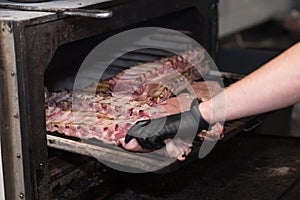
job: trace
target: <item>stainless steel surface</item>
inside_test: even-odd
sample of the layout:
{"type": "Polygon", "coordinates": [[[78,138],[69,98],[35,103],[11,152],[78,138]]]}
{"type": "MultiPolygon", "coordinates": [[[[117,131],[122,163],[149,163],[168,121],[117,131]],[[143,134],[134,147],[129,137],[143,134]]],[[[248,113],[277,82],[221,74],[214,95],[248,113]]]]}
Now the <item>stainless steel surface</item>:
{"type": "Polygon", "coordinates": [[[113,12],[109,10],[97,10],[79,9],[67,9],[62,12],[63,15],[74,16],[88,17],[95,18],[108,18],[113,16],[113,12]]]}
{"type": "Polygon", "coordinates": [[[84,7],[96,4],[112,1],[113,0],[55,0],[38,3],[31,3],[13,2],[6,0],[0,0],[1,5],[2,4],[17,5],[30,6],[34,6],[38,7],[41,6],[49,8],[77,8],[84,7]]]}
{"type": "Polygon", "coordinates": [[[48,1],[52,1],[50,0],[8,0],[13,2],[28,3],[38,3],[48,1]]]}
{"type": "Polygon", "coordinates": [[[0,200],[5,200],[5,196],[4,183],[3,170],[3,166],[4,162],[2,158],[2,154],[1,135],[0,138],[0,200]]]}
{"type": "Polygon", "coordinates": [[[1,112],[1,120],[5,120],[6,127],[2,127],[1,133],[3,160],[5,161],[4,170],[4,184],[6,191],[6,199],[19,199],[19,194],[25,194],[24,174],[23,161],[22,142],[20,118],[19,99],[18,95],[19,89],[17,82],[16,63],[14,36],[9,25],[0,21],[0,27],[2,31],[0,33],[0,42],[1,40],[0,53],[2,62],[1,68],[4,80],[0,80],[1,89],[0,96],[1,101],[7,102],[6,106],[0,108],[1,112]]]}
{"type": "MultiPolygon", "coordinates": [[[[85,7],[97,4],[106,3],[104,2],[109,2],[112,0],[57,0],[38,3],[22,3],[12,2],[5,0],[0,0],[0,5],[3,6],[10,6],[10,5],[22,7],[31,7],[37,9],[41,7],[45,9],[76,9],[85,7]]],[[[8,9],[6,9],[0,8],[0,20],[4,20],[7,21],[11,20],[16,21],[20,21],[36,19],[42,17],[46,17],[53,16],[53,19],[57,18],[55,12],[49,12],[35,11],[37,12],[31,11],[31,12],[19,10],[19,11],[8,9]]]]}
{"type": "Polygon", "coordinates": [[[112,16],[113,15],[112,11],[108,10],[104,10],[92,9],[94,10],[89,9],[85,9],[67,8],[57,8],[38,6],[16,5],[12,4],[1,4],[0,2],[0,9],[6,9],[17,10],[26,11],[45,12],[52,12],[64,15],[75,16],[79,16],[97,18],[108,18],[112,16]]]}

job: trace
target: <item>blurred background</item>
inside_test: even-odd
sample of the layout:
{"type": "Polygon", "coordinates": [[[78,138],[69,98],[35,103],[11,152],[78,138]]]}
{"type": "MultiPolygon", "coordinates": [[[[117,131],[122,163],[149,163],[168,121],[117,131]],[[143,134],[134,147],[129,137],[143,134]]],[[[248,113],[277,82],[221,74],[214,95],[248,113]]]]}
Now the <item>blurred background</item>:
{"type": "MultiPolygon", "coordinates": [[[[300,37],[300,16],[299,12],[300,4],[300,0],[267,0],[263,1],[257,0],[220,0],[219,9],[219,48],[218,67],[222,70],[237,73],[247,74],[254,69],[260,66],[292,45],[299,41],[300,37]]],[[[300,104],[297,104],[290,108],[280,111],[278,116],[271,115],[269,125],[266,123],[257,131],[266,134],[285,136],[300,136],[300,104]],[[266,125],[269,129],[265,129],[266,125]]]]}

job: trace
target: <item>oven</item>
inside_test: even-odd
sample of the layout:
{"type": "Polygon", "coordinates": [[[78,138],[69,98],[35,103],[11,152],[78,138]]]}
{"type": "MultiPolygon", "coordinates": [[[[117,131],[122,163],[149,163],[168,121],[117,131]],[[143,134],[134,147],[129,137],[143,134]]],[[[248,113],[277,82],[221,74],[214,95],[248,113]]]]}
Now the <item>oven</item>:
{"type": "MultiPolygon", "coordinates": [[[[0,73],[1,77],[0,104],[1,144],[6,199],[49,199],[55,190],[59,191],[64,186],[85,176],[102,165],[90,158],[85,146],[78,141],[71,138],[62,138],[46,132],[45,117],[45,101],[44,90],[45,86],[51,90],[69,90],[73,79],[84,58],[95,46],[111,36],[126,30],[141,27],[161,27],[180,31],[197,41],[205,48],[212,58],[216,59],[217,43],[217,0],[207,0],[203,1],[191,0],[182,1],[178,0],[166,0],[162,3],[154,0],[122,0],[110,1],[106,0],[80,1],[57,1],[35,4],[12,3],[4,1],[0,2],[0,24],[1,28],[0,37],[1,44],[0,51],[0,73]],[[96,18],[85,13],[84,9],[93,10],[99,10],[107,15],[96,18]]],[[[165,56],[163,52],[149,50],[142,52],[135,52],[120,58],[114,65],[120,70],[142,61],[150,61],[165,56]]],[[[116,157],[127,162],[136,161],[141,168],[146,163],[153,165],[159,165],[159,161],[150,157],[142,160],[137,156],[132,156],[115,148],[106,154],[108,160],[116,157]]],[[[226,139],[241,131],[247,122],[253,119],[248,119],[231,122],[226,124],[226,139]]],[[[242,76],[227,73],[223,73],[223,78],[228,85],[242,76]]],[[[98,153],[104,152],[109,148],[95,146],[90,144],[89,148],[98,153]]],[[[186,162],[192,161],[197,154],[195,149],[186,162]]],[[[176,163],[169,167],[173,170],[180,167],[181,163],[176,163]]],[[[196,145],[201,146],[201,141],[195,141],[196,145]]]]}

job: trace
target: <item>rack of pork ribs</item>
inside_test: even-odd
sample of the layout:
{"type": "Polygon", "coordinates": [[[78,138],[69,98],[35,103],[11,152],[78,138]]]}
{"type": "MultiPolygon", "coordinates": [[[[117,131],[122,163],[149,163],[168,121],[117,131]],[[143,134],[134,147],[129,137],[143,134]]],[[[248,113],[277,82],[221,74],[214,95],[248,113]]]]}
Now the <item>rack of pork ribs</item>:
{"type": "MultiPolygon", "coordinates": [[[[98,140],[105,144],[112,144],[123,148],[130,151],[143,152],[152,151],[148,149],[142,149],[135,140],[125,145],[124,139],[127,132],[134,123],[139,120],[156,118],[178,113],[189,110],[191,102],[195,98],[206,100],[219,93],[222,89],[218,83],[213,81],[204,81],[202,77],[209,72],[209,64],[205,59],[205,52],[201,49],[193,49],[182,54],[160,59],[152,62],[142,63],[133,66],[108,79],[99,82],[79,91],[45,92],[46,122],[46,131],[53,132],[85,140],[92,139],[98,140]]],[[[184,138],[173,140],[169,139],[165,141],[167,148],[167,154],[172,157],[176,157],[180,160],[184,160],[187,155],[191,152],[192,144],[185,142],[184,138]]],[[[216,125],[210,132],[218,134],[223,131],[221,125],[216,125]]]]}

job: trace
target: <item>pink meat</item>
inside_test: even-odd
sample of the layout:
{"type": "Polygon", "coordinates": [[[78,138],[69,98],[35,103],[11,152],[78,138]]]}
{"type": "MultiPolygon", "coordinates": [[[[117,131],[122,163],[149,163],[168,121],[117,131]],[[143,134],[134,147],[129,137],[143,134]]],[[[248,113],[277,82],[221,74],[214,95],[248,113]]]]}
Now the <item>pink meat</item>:
{"type": "Polygon", "coordinates": [[[203,81],[201,82],[193,82],[192,87],[197,97],[203,101],[205,101],[216,95],[222,91],[222,89],[219,83],[214,81],[203,81]]]}
{"type": "MultiPolygon", "coordinates": [[[[118,97],[123,97],[127,96],[131,97],[136,100],[137,99],[141,100],[143,98],[152,93],[154,83],[155,87],[162,87],[168,81],[173,79],[180,74],[189,74],[184,77],[190,80],[194,80],[199,79],[202,75],[196,70],[191,70],[187,73],[188,69],[196,69],[191,63],[195,63],[199,65],[199,70],[203,73],[207,72],[208,68],[202,62],[204,58],[204,53],[202,49],[196,49],[184,53],[180,56],[174,56],[169,58],[165,58],[151,63],[139,64],[128,69],[123,71],[114,77],[109,81],[110,86],[110,90],[113,96],[118,97]]],[[[180,90],[186,89],[184,84],[177,84],[177,85],[168,89],[172,90],[179,89],[178,87],[184,87],[180,90]]]]}
{"type": "MultiPolygon", "coordinates": [[[[131,151],[148,152],[152,150],[141,148],[135,139],[126,144],[123,142],[126,134],[132,125],[137,121],[145,119],[157,118],[182,112],[189,110],[191,102],[195,98],[190,90],[194,90],[197,97],[205,100],[218,93],[221,89],[218,84],[211,82],[196,82],[191,85],[189,81],[199,79],[202,73],[206,73],[208,69],[207,65],[202,65],[204,54],[202,50],[198,49],[184,53],[183,55],[162,59],[156,62],[136,65],[126,70],[117,75],[109,81],[110,92],[104,92],[93,94],[87,90],[74,92],[51,92],[45,91],[46,107],[46,123],[47,131],[52,132],[56,132],[70,136],[85,139],[95,138],[105,143],[117,145],[121,145],[126,149],[131,151]],[[200,64],[200,74],[191,64],[191,62],[200,64]],[[180,93],[186,89],[191,93],[180,93]],[[182,80],[181,73],[186,73],[182,80]],[[178,96],[170,98],[174,94],[178,96]],[[123,98],[130,96],[134,98],[123,98]],[[155,107],[148,105],[156,105],[155,107]]],[[[189,154],[191,150],[191,145],[180,139],[169,139],[165,141],[166,143],[166,150],[167,154],[180,160],[184,160],[185,156],[189,154]]],[[[218,135],[222,130],[222,126],[217,126],[206,133],[203,137],[218,135]]]]}
{"type": "Polygon", "coordinates": [[[183,93],[175,97],[171,98],[167,100],[164,104],[159,105],[158,108],[162,110],[165,110],[168,115],[171,115],[176,114],[182,112],[188,111],[190,108],[191,102],[193,101],[194,97],[188,93],[183,93]]]}

